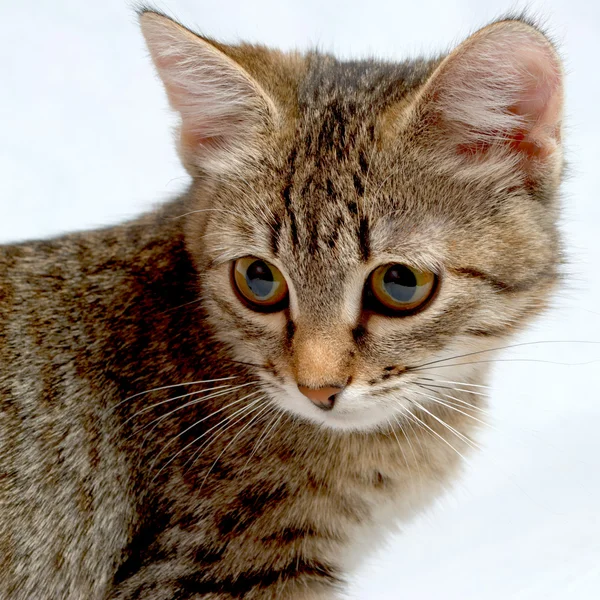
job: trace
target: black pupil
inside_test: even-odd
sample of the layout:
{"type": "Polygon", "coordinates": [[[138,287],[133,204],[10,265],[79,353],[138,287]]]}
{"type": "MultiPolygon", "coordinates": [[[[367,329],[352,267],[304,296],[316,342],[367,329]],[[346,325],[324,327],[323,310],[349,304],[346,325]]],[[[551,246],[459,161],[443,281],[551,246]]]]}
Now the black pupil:
{"type": "Polygon", "coordinates": [[[257,299],[265,299],[269,297],[274,290],[275,283],[272,272],[268,265],[263,261],[257,260],[250,265],[246,272],[246,281],[249,288],[257,299]]]}
{"type": "Polygon", "coordinates": [[[394,265],[388,269],[383,278],[383,283],[386,291],[396,302],[403,303],[410,302],[414,296],[417,288],[417,279],[412,270],[405,266],[401,265],[394,265]]]}

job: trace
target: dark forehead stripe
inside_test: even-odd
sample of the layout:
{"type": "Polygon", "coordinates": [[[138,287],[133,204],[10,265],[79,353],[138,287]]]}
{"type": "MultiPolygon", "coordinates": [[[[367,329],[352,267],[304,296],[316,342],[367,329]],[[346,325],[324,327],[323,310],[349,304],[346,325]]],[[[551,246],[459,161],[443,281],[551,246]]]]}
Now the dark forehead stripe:
{"type": "Polygon", "coordinates": [[[271,248],[280,255],[282,235],[289,236],[292,249],[313,255],[329,249],[335,249],[344,229],[355,236],[360,260],[367,261],[371,256],[369,222],[358,205],[364,198],[368,181],[370,159],[373,152],[376,136],[375,119],[382,109],[402,96],[406,89],[404,84],[405,70],[397,65],[378,64],[370,61],[340,62],[329,56],[315,56],[309,59],[309,70],[298,91],[299,117],[295,137],[285,165],[286,173],[281,192],[282,204],[281,222],[272,227],[271,248]]]}
{"type": "Polygon", "coordinates": [[[287,174],[285,182],[281,192],[281,197],[283,201],[285,215],[274,214],[271,223],[271,240],[270,244],[274,255],[278,254],[281,241],[281,231],[284,218],[289,222],[290,234],[293,248],[298,247],[298,228],[295,211],[292,205],[292,192],[295,169],[297,157],[297,150],[294,146],[290,152],[287,159],[287,174]]]}
{"type": "Polygon", "coordinates": [[[356,228],[359,245],[359,250],[360,256],[363,261],[369,260],[371,253],[370,239],[369,222],[367,216],[363,214],[359,214],[359,208],[356,201],[352,200],[347,205],[351,218],[356,224],[356,228]]]}
{"type": "Polygon", "coordinates": [[[361,216],[359,219],[358,231],[359,245],[362,260],[366,262],[369,260],[371,254],[370,241],[369,227],[368,220],[366,216],[361,216]]]}
{"type": "Polygon", "coordinates": [[[275,213],[272,217],[270,225],[271,236],[270,241],[270,245],[273,255],[277,256],[279,251],[279,247],[281,231],[282,221],[281,215],[275,213]]]}

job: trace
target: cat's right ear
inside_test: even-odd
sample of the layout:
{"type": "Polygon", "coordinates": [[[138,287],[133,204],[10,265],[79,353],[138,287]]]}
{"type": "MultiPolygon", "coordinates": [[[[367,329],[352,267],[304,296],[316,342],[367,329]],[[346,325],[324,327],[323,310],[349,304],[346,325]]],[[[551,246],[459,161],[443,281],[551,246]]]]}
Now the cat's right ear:
{"type": "Polygon", "coordinates": [[[246,160],[259,155],[261,136],[274,127],[279,117],[275,104],[256,81],[239,65],[209,41],[193,33],[166,16],[150,11],[140,13],[141,28],[153,61],[164,84],[171,106],[180,114],[181,120],[179,150],[184,165],[193,174],[199,171],[220,174],[234,171],[246,160]]]}

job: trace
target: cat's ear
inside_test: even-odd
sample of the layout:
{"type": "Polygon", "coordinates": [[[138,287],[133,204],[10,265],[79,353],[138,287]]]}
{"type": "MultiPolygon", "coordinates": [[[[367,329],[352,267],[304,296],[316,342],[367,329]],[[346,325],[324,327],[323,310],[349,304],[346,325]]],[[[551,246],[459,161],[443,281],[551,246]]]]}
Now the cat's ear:
{"type": "Polygon", "coordinates": [[[167,17],[147,10],[140,15],[141,28],[152,58],[165,87],[171,105],[181,116],[180,139],[180,154],[185,166],[192,172],[199,170],[220,173],[234,170],[245,160],[258,155],[260,136],[275,125],[278,117],[274,102],[254,79],[238,64],[209,41],[193,33],[167,17]]]}
{"type": "Polygon", "coordinates": [[[414,101],[408,114],[411,122],[419,125],[419,133],[432,143],[443,146],[445,150],[468,161],[494,158],[513,160],[516,168],[522,168],[528,179],[538,175],[559,170],[561,162],[561,127],[563,103],[563,73],[560,59],[548,39],[535,28],[521,21],[500,21],[475,33],[444,59],[434,71],[414,101]]]}

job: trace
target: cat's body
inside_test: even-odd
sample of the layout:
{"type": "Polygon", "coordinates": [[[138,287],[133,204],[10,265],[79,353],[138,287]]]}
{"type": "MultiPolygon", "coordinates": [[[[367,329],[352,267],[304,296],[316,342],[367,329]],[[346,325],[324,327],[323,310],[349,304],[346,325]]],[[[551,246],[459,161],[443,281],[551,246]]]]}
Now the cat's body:
{"type": "MultiPolygon", "coordinates": [[[[340,63],[329,57],[284,55],[253,47],[210,46],[155,14],[144,13],[145,34],[174,106],[182,113],[181,154],[195,180],[188,194],[154,213],[118,227],[0,249],[0,597],[11,599],[265,599],[323,600],[335,597],[345,576],[395,522],[408,519],[451,482],[478,423],[490,351],[542,309],[555,281],[559,256],[555,219],[560,157],[544,163],[550,143],[534,128],[548,120],[544,108],[528,136],[526,112],[513,148],[496,150],[483,137],[467,138],[460,160],[447,155],[454,128],[438,146],[426,127],[444,127],[430,117],[423,90],[445,64],[438,61],[394,65],[371,62],[340,63]],[[437,287],[424,309],[401,316],[359,315],[364,279],[381,262],[411,263],[436,274],[437,287]],[[251,309],[230,291],[236,280],[229,265],[247,255],[267,259],[286,275],[290,303],[273,312],[251,309]],[[200,68],[184,63],[187,79],[203,78],[192,103],[184,92],[177,64],[178,45],[202,44],[200,68]],[[312,392],[322,388],[336,390],[326,411],[312,392]]],[[[547,51],[530,27],[512,23],[513,35],[532,36],[547,51]]],[[[495,120],[493,132],[503,131],[502,120],[495,120]]]]}
{"type": "MultiPolygon", "coordinates": [[[[307,583],[341,577],[343,568],[367,552],[382,525],[393,525],[389,517],[409,519],[454,472],[458,456],[441,441],[400,443],[393,434],[338,433],[285,419],[286,436],[264,439],[250,462],[249,455],[272,415],[259,422],[222,455],[202,487],[205,472],[247,421],[242,419],[211,445],[192,468],[186,464],[190,453],[153,481],[162,461],[151,470],[152,462],[171,438],[197,420],[245,395],[245,388],[179,412],[150,437],[142,427],[168,411],[163,406],[134,417],[141,409],[171,397],[213,387],[219,383],[167,389],[117,403],[137,393],[172,383],[237,376],[236,385],[252,381],[241,364],[229,363],[211,338],[197,300],[195,273],[184,244],[182,220],[170,218],[185,213],[184,205],[177,201],[158,214],[112,229],[0,249],[2,285],[2,445],[0,471],[6,475],[0,493],[2,539],[11,549],[3,555],[2,598],[106,598],[118,567],[117,579],[154,580],[147,572],[136,573],[142,563],[156,561],[164,594],[156,598],[180,598],[175,589],[246,592],[260,582],[298,578],[301,591],[307,583]]],[[[220,413],[169,449],[166,459],[225,416],[220,413]]],[[[466,418],[448,420],[467,434],[473,428],[466,418]]],[[[309,584],[303,597],[313,597],[309,584]]]]}

